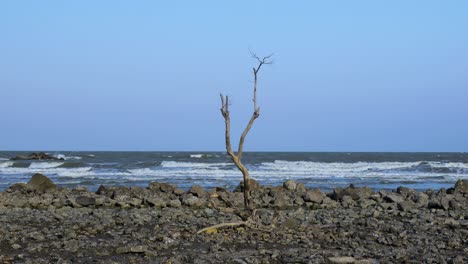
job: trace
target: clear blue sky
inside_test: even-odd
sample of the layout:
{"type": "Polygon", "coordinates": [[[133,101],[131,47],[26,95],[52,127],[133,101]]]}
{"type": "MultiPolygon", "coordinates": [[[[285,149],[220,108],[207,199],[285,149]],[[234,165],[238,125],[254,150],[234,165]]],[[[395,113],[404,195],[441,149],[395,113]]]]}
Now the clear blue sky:
{"type": "Polygon", "coordinates": [[[252,112],[252,67],[256,62],[249,57],[249,48],[261,55],[275,52],[276,63],[261,70],[258,95],[261,114],[247,138],[245,150],[257,151],[468,151],[468,1],[423,1],[1,1],[0,9],[0,150],[224,150],[224,124],[220,111],[219,92],[231,95],[232,135],[236,143],[252,112]]]}

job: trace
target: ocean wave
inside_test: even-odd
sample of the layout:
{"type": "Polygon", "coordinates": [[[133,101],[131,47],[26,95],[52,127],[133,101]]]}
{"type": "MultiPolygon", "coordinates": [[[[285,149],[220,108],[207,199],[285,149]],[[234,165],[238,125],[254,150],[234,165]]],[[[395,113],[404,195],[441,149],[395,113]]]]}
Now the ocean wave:
{"type": "Polygon", "coordinates": [[[69,160],[77,160],[82,159],[82,157],[76,156],[67,156],[63,154],[59,154],[61,153],[57,154],[55,154],[51,155],[58,159],[69,160]]]}
{"type": "Polygon", "coordinates": [[[321,174],[333,174],[360,173],[364,174],[375,173],[418,173],[422,172],[435,173],[449,173],[468,174],[468,166],[466,163],[444,162],[429,162],[425,161],[417,162],[367,162],[345,163],[337,162],[333,163],[329,163],[305,161],[289,161],[277,160],[273,162],[265,162],[260,165],[260,169],[264,170],[287,171],[293,173],[306,173],[306,172],[320,175],[321,174]]]}
{"type": "Polygon", "coordinates": [[[58,167],[64,164],[64,162],[32,162],[29,166],[30,169],[42,169],[53,168],[58,167]]]}
{"type": "Polygon", "coordinates": [[[14,162],[10,161],[4,161],[0,162],[0,168],[5,168],[10,167],[14,165],[14,162]]]}
{"type": "Polygon", "coordinates": [[[213,157],[213,155],[207,154],[191,154],[190,156],[189,154],[190,158],[208,158],[213,157]]]}
{"type": "Polygon", "coordinates": [[[188,162],[168,161],[162,161],[160,166],[164,168],[210,168],[223,167],[233,165],[230,163],[208,163],[188,162]]]}

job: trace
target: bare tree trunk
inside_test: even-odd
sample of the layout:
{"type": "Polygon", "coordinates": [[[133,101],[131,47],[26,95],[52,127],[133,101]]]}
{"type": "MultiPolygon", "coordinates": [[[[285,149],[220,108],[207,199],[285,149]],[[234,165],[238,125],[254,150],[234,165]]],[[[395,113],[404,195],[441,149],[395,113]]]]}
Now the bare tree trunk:
{"type": "Polygon", "coordinates": [[[243,173],[244,193],[244,205],[246,209],[250,209],[250,188],[249,183],[250,177],[249,173],[247,169],[244,165],[241,160],[243,151],[243,147],[246,135],[247,135],[253,125],[254,121],[259,117],[260,113],[260,109],[257,105],[257,98],[256,94],[257,90],[257,75],[260,69],[263,64],[270,64],[273,62],[268,60],[272,55],[267,56],[262,59],[260,59],[257,55],[253,54],[252,55],[258,62],[258,66],[255,68],[253,68],[254,80],[254,91],[253,95],[254,111],[250,120],[247,126],[244,130],[240,138],[237,154],[234,153],[232,149],[230,135],[230,122],[229,101],[229,97],[221,95],[221,113],[225,120],[225,132],[226,150],[231,159],[239,170],[243,173]]]}

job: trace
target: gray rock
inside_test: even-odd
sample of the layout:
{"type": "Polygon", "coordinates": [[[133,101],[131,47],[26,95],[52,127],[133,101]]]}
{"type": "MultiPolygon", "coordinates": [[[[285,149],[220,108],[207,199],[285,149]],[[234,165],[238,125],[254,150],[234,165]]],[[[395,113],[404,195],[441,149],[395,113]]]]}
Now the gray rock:
{"type": "Polygon", "coordinates": [[[176,186],[171,184],[165,183],[152,182],[149,184],[149,188],[152,192],[153,191],[168,193],[172,193],[176,190],[176,186]]]}
{"type": "Polygon", "coordinates": [[[394,193],[389,193],[391,194],[387,194],[384,198],[385,201],[393,203],[400,203],[404,201],[404,199],[401,195],[394,193]]]}
{"type": "Polygon", "coordinates": [[[302,183],[297,183],[296,188],[296,192],[302,193],[306,192],[306,189],[304,184],[302,183]]]}
{"type": "Polygon", "coordinates": [[[416,205],[418,208],[427,207],[429,200],[429,196],[426,194],[422,192],[418,192],[414,197],[413,201],[417,204],[416,205]]]}
{"type": "MultiPolygon", "coordinates": [[[[249,182],[249,188],[251,192],[255,192],[257,190],[261,188],[259,183],[254,179],[250,178],[248,182],[249,182]]],[[[236,188],[235,188],[234,192],[243,192],[244,190],[244,183],[242,180],[236,188]]]]}
{"type": "Polygon", "coordinates": [[[45,192],[49,191],[54,190],[56,189],[56,185],[47,177],[39,173],[35,173],[31,178],[27,185],[28,185],[28,187],[37,192],[45,192]]]}
{"type": "Polygon", "coordinates": [[[91,206],[95,205],[96,203],[96,198],[92,197],[84,196],[78,196],[75,201],[79,204],[84,207],[91,206]]]}
{"type": "Polygon", "coordinates": [[[397,188],[397,193],[401,195],[404,199],[406,199],[410,198],[416,194],[416,191],[413,189],[412,189],[406,187],[401,186],[397,188]]]}
{"type": "Polygon", "coordinates": [[[460,180],[458,180],[455,184],[455,188],[454,186],[455,192],[464,193],[464,194],[468,193],[468,180],[464,179],[460,180]]]}
{"type": "Polygon", "coordinates": [[[311,202],[319,204],[323,201],[326,196],[325,194],[321,192],[318,188],[311,190],[307,190],[304,194],[302,198],[303,198],[305,202],[311,202]]]}
{"type": "Polygon", "coordinates": [[[182,197],[182,204],[183,204],[190,207],[201,208],[204,204],[203,200],[199,198],[194,196],[191,194],[190,194],[182,197]]]}
{"type": "Polygon", "coordinates": [[[145,200],[148,205],[153,206],[157,208],[163,208],[167,206],[167,205],[166,201],[161,198],[157,197],[146,198],[145,200]]]}
{"type": "Polygon", "coordinates": [[[368,187],[355,187],[355,186],[351,184],[351,185],[345,188],[340,188],[334,189],[332,194],[330,196],[333,200],[337,201],[341,201],[342,197],[345,196],[350,196],[353,200],[357,200],[369,198],[374,192],[368,187]]]}
{"type": "Polygon", "coordinates": [[[190,193],[200,198],[205,197],[207,196],[207,192],[205,191],[203,187],[196,185],[195,185],[190,188],[189,193],[190,193]]]}
{"type": "Polygon", "coordinates": [[[416,208],[416,206],[413,202],[409,201],[405,201],[407,200],[400,202],[398,204],[398,209],[404,212],[410,211],[412,209],[416,208]]]}
{"type": "Polygon", "coordinates": [[[355,262],[355,259],[352,257],[330,257],[329,259],[328,257],[328,262],[331,263],[336,264],[353,263],[355,262]]]}
{"type": "Polygon", "coordinates": [[[283,186],[286,190],[291,191],[295,191],[297,186],[297,183],[293,180],[290,179],[290,180],[285,181],[283,184],[283,186]]]}
{"type": "Polygon", "coordinates": [[[79,242],[77,240],[73,239],[64,242],[64,248],[66,251],[73,252],[77,252],[79,248],[79,242]]]}

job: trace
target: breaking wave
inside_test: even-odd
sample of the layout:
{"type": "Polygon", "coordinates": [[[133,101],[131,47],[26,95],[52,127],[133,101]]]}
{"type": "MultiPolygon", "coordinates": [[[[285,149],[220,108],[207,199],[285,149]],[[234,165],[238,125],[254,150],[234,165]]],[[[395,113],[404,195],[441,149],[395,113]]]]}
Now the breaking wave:
{"type": "Polygon", "coordinates": [[[55,154],[51,155],[58,159],[69,160],[77,160],[82,159],[82,157],[76,156],[67,156],[63,154],[59,154],[61,153],[57,154],[55,154]]]}
{"type": "Polygon", "coordinates": [[[227,163],[206,163],[188,162],[168,161],[162,161],[160,166],[164,168],[212,168],[228,166],[232,165],[233,164],[227,163]]]}
{"type": "Polygon", "coordinates": [[[0,168],[5,168],[13,166],[14,162],[10,161],[3,161],[1,162],[0,163],[0,168]]]}
{"type": "Polygon", "coordinates": [[[34,162],[29,165],[30,170],[31,169],[42,169],[53,168],[58,167],[64,164],[64,162],[34,162]]]}

